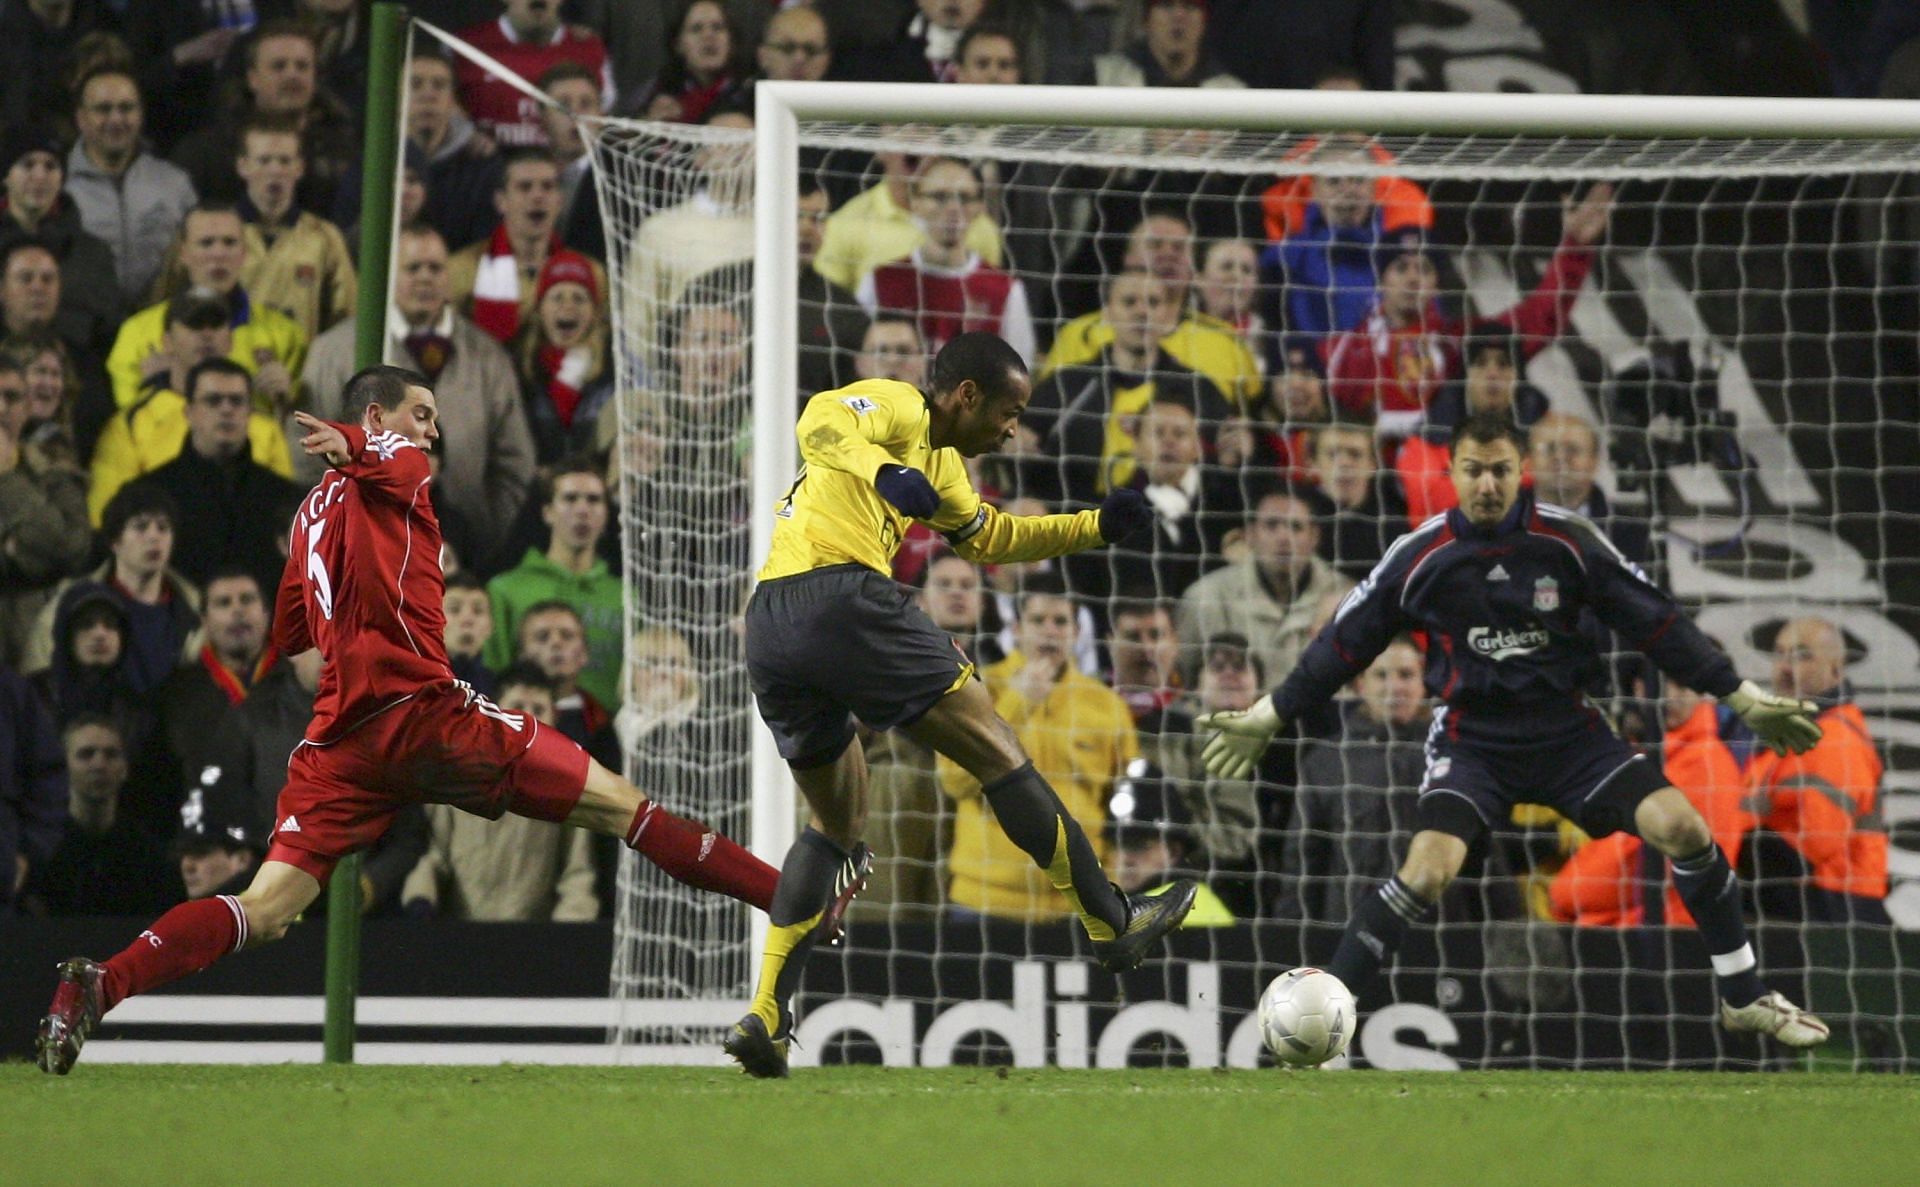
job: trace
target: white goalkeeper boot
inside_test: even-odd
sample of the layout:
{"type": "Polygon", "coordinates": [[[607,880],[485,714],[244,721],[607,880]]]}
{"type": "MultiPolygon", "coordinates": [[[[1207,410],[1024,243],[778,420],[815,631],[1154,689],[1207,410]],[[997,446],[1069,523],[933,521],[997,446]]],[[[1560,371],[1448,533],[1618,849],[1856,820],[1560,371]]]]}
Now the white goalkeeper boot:
{"type": "Polygon", "coordinates": [[[1743,1008],[1721,1001],[1720,1017],[1723,1027],[1730,1032],[1746,1032],[1767,1035],[1790,1047],[1811,1048],[1825,1042],[1829,1035],[1829,1027],[1821,1019],[1797,1006],[1777,992],[1769,992],[1743,1008]]]}

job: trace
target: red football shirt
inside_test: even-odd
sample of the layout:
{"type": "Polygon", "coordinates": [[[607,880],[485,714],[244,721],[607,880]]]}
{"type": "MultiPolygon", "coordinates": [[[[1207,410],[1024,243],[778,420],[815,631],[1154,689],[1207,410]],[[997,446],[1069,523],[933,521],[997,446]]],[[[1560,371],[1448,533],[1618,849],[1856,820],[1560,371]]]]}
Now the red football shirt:
{"type": "MultiPolygon", "coordinates": [[[[603,105],[610,110],[616,100],[606,45],[589,29],[563,23],[545,45],[518,39],[506,17],[495,20],[461,30],[460,38],[488,55],[532,85],[554,65],[570,62],[586,67],[600,77],[603,105]]],[[[463,57],[455,58],[455,71],[462,105],[473,122],[504,148],[546,145],[546,135],[540,119],[541,104],[505,80],[463,57]]]]}
{"type": "Polygon", "coordinates": [[[861,282],[855,297],[870,312],[899,313],[917,320],[929,357],[962,332],[983,331],[999,334],[1030,364],[1035,360],[1037,345],[1025,288],[1017,278],[971,254],[958,270],[927,264],[917,249],[910,256],[878,267],[861,282]]]}
{"type": "Polygon", "coordinates": [[[279,587],[274,622],[274,644],[286,656],[317,646],[325,658],[306,740],[318,744],[333,742],[372,716],[415,695],[425,684],[454,679],[444,647],[443,576],[440,564],[441,532],[429,498],[430,471],[426,454],[397,433],[368,434],[357,426],[341,424],[352,460],[327,472],[302,503],[292,525],[289,560],[279,587]]]}
{"type": "MultiPolygon", "coordinates": [[[[1428,310],[1417,325],[1393,327],[1377,304],[1362,325],[1332,337],[1328,352],[1328,388],[1334,401],[1356,414],[1374,416],[1379,433],[1388,445],[1418,430],[1434,395],[1461,371],[1461,340],[1472,328],[1469,322],[1441,314],[1436,307],[1428,310]]],[[[1523,300],[1484,320],[1506,326],[1517,340],[1524,364],[1565,332],[1572,308],[1593,266],[1594,252],[1567,240],[1556,250],[1537,285],[1523,300]]]]}
{"type": "Polygon", "coordinates": [[[957,270],[930,264],[916,253],[879,266],[862,281],[854,297],[871,313],[900,313],[918,321],[929,355],[935,355],[954,338],[972,329],[997,334],[1031,363],[1037,349],[1033,335],[1033,313],[1027,309],[1027,285],[973,254],[957,270]]]}

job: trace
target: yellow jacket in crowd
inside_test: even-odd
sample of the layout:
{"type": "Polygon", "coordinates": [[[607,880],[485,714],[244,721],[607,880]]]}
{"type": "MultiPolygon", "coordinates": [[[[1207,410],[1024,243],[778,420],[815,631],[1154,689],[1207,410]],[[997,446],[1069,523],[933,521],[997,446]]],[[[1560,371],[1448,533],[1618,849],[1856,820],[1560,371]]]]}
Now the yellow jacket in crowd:
{"type": "MultiPolygon", "coordinates": [[[[257,371],[256,350],[264,348],[285,367],[297,391],[309,340],[298,324],[281,312],[252,300],[240,286],[228,298],[240,305],[240,314],[233,326],[233,342],[228,357],[251,372],[257,371]]],[[[166,301],[138,311],[122,323],[106,364],[117,406],[124,409],[141,399],[143,384],[142,364],[149,355],[160,349],[164,340],[166,301]]],[[[256,392],[256,410],[278,414],[265,394],[256,392]]]]}
{"type": "MultiPolygon", "coordinates": [[[[1067,664],[1045,700],[1033,704],[1015,686],[1014,677],[1026,666],[1027,658],[1018,651],[983,672],[997,712],[1011,724],[1038,771],[1057,792],[1067,811],[1085,831],[1104,867],[1111,865],[1104,827],[1113,781],[1139,753],[1132,715],[1117,693],[1067,664]]],[[[999,917],[1039,921],[1068,918],[1071,909],[1031,858],[1006,837],[985,806],[979,782],[944,755],[939,761],[942,788],[956,803],[950,861],[949,902],[954,906],[999,917]]]]}
{"type": "MultiPolygon", "coordinates": [[[[241,283],[254,301],[283,314],[299,326],[307,341],[353,313],[357,289],[356,271],[343,234],[330,222],[303,210],[293,224],[279,233],[269,248],[259,223],[250,221],[245,224],[246,261],[241,270],[241,283]]],[[[289,365],[289,370],[297,379],[298,371],[289,365]]]]}
{"type": "MultiPolygon", "coordinates": [[[[117,413],[104,425],[92,459],[88,501],[90,518],[95,529],[100,526],[105,507],[124,485],[177,459],[188,438],[185,397],[167,388],[149,388],[143,399],[117,413]]],[[[293,477],[288,442],[277,421],[257,410],[249,415],[248,432],[252,460],[284,477],[293,477]]]]}
{"type": "MultiPolygon", "coordinates": [[[[1262,397],[1263,381],[1258,363],[1248,346],[1226,323],[1203,313],[1188,313],[1159,343],[1171,358],[1212,381],[1228,398],[1239,404],[1255,403],[1262,397]]],[[[1114,340],[1113,331],[1100,310],[1080,316],[1062,326],[1039,370],[1040,379],[1061,368],[1089,362],[1114,340]]]]}
{"type": "MultiPolygon", "coordinates": [[[[295,221],[277,234],[270,245],[257,218],[249,218],[242,224],[246,256],[240,272],[241,285],[250,300],[280,313],[296,323],[309,341],[327,328],[353,314],[358,278],[345,237],[331,222],[306,211],[295,211],[295,221]]],[[[184,273],[178,262],[179,244],[170,249],[151,295],[161,301],[186,287],[184,273]]]]}
{"type": "MultiPolygon", "coordinates": [[[[880,265],[906,257],[923,244],[926,235],[911,213],[895,202],[884,182],[853,198],[827,218],[813,268],[826,279],[850,291],[856,289],[864,277],[880,265]]],[[[964,245],[995,268],[1003,265],[1002,236],[992,220],[982,211],[969,223],[964,245]]]]}

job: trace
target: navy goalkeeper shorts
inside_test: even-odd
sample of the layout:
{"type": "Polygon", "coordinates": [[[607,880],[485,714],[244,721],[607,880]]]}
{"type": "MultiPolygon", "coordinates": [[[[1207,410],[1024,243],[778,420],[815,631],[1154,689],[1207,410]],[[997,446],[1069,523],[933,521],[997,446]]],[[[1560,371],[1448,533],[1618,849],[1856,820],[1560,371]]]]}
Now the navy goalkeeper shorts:
{"type": "Polygon", "coordinates": [[[1475,728],[1482,711],[1466,714],[1444,706],[1437,708],[1426,744],[1427,769],[1419,792],[1420,827],[1444,832],[1470,842],[1484,829],[1507,821],[1515,803],[1549,806],[1595,838],[1617,831],[1634,832],[1634,812],[1642,799],[1670,783],[1657,760],[1623,742],[1597,710],[1582,704],[1569,712],[1529,712],[1513,716],[1488,714],[1490,729],[1475,728]]]}

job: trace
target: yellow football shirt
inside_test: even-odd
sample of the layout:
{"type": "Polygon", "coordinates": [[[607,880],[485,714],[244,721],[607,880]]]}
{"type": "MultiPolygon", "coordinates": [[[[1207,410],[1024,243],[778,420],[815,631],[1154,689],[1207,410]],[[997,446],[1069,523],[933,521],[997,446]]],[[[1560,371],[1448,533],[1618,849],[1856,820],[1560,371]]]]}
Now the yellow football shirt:
{"type": "Polygon", "coordinates": [[[817,394],[809,400],[796,427],[802,463],[793,484],[774,507],[776,522],[768,558],[758,576],[763,582],[837,564],[859,563],[887,575],[909,524],[908,518],[879,495],[872,482],[883,464],[904,465],[924,472],[941,499],[939,509],[924,522],[944,534],[960,555],[979,562],[998,563],[1044,559],[1101,546],[1097,510],[1042,516],[1007,516],[982,500],[970,483],[961,454],[951,448],[934,449],[930,442],[931,409],[921,391],[904,382],[876,379],[817,394]]]}

